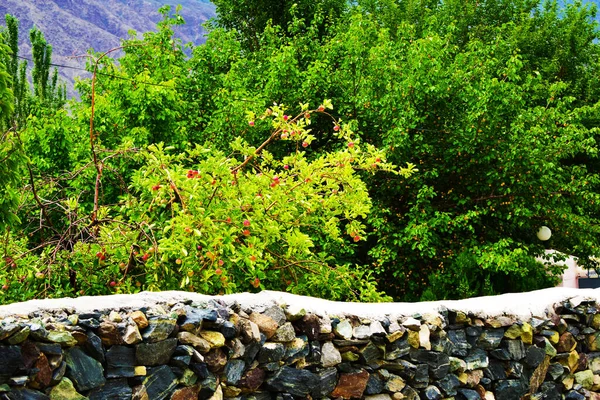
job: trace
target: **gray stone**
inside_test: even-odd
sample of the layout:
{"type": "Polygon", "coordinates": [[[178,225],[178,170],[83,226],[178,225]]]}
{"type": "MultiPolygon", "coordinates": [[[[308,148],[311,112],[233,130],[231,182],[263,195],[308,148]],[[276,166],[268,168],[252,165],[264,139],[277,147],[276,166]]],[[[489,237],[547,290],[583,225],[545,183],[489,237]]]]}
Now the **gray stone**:
{"type": "Polygon", "coordinates": [[[452,349],[450,355],[458,357],[464,357],[468,355],[468,352],[471,347],[469,343],[467,342],[466,338],[466,334],[465,330],[461,329],[459,330],[452,330],[448,331],[448,338],[452,344],[452,349]]]}
{"type": "Polygon", "coordinates": [[[241,379],[243,375],[245,369],[245,365],[244,361],[240,360],[232,360],[227,363],[224,372],[225,382],[230,385],[237,385],[241,379]]]}
{"type": "Polygon", "coordinates": [[[353,328],[349,321],[344,319],[339,322],[333,326],[333,332],[334,334],[342,339],[349,340],[352,338],[353,328]]]}
{"type": "Polygon", "coordinates": [[[321,348],[321,362],[322,366],[326,368],[330,367],[334,367],[342,362],[342,358],[340,353],[337,349],[332,342],[324,342],[321,348]]]}
{"type": "Polygon", "coordinates": [[[517,361],[522,359],[526,356],[525,347],[522,341],[518,339],[514,340],[506,340],[505,342],[506,348],[510,355],[510,359],[517,361]]]}
{"type": "Polygon", "coordinates": [[[382,392],[384,388],[384,383],[380,377],[379,375],[374,373],[370,375],[365,391],[366,396],[367,395],[374,395],[378,394],[382,392]]]}
{"type": "Polygon", "coordinates": [[[73,347],[66,351],[65,361],[67,365],[66,375],[75,385],[78,391],[83,392],[102,386],[106,381],[104,377],[104,368],[97,360],[87,355],[78,347],[73,347]]]}
{"type": "Polygon", "coordinates": [[[371,335],[371,331],[369,326],[363,325],[359,325],[353,329],[353,337],[357,339],[368,339],[371,335]]]}
{"type": "Polygon", "coordinates": [[[295,337],[295,332],[293,326],[290,322],[286,322],[278,328],[275,334],[271,339],[272,341],[277,342],[290,342],[294,340],[296,336],[295,337]]]}
{"type": "Polygon", "coordinates": [[[126,378],[134,376],[135,358],[135,349],[125,346],[112,346],[106,353],[106,363],[107,365],[106,378],[126,378]]]}
{"type": "Polygon", "coordinates": [[[286,317],[284,312],[281,307],[277,306],[271,306],[264,311],[263,314],[268,316],[272,318],[279,325],[283,325],[286,321],[286,317]]]}
{"type": "Polygon", "coordinates": [[[316,373],[319,381],[317,388],[313,392],[312,390],[312,395],[317,398],[323,398],[328,396],[335,388],[337,381],[337,370],[334,368],[326,368],[316,373]]]}
{"type": "Polygon", "coordinates": [[[445,394],[447,396],[455,396],[457,393],[456,388],[460,387],[461,383],[457,376],[453,374],[448,374],[437,381],[440,388],[445,394]]]}
{"type": "Polygon", "coordinates": [[[0,383],[2,383],[2,377],[4,376],[8,377],[11,376],[18,370],[24,366],[22,358],[21,346],[4,346],[0,345],[0,383]]]}
{"type": "MultiPolygon", "coordinates": [[[[26,388],[15,388],[5,395],[7,397],[2,397],[2,393],[0,391],[0,398],[10,400],[50,400],[51,398],[47,395],[39,391],[26,388]]],[[[65,398],[61,400],[66,400],[65,398]]]]}
{"type": "Polygon", "coordinates": [[[374,342],[369,342],[366,346],[361,349],[360,350],[360,354],[365,363],[369,363],[380,358],[381,358],[381,351],[378,346],[373,343],[374,342]]]}
{"type": "Polygon", "coordinates": [[[308,347],[308,339],[306,335],[301,335],[293,340],[284,344],[285,348],[285,354],[284,358],[286,363],[290,364],[299,359],[304,358],[308,356],[310,351],[308,347]]]}
{"type": "Polygon", "coordinates": [[[168,363],[177,345],[177,339],[172,338],[152,343],[141,343],[136,346],[135,354],[137,365],[156,366],[168,363]]]}
{"type": "Polygon", "coordinates": [[[544,359],[546,354],[545,349],[540,348],[536,346],[530,346],[527,350],[524,362],[531,368],[536,368],[544,359]]]}

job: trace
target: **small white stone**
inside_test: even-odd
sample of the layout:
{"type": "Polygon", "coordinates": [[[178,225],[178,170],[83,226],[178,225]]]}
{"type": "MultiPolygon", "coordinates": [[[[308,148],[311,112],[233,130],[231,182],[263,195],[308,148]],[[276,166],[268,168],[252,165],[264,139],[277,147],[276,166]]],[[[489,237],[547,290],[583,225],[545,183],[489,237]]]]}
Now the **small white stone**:
{"type": "Polygon", "coordinates": [[[428,350],[431,350],[430,335],[430,331],[428,326],[423,324],[420,328],[419,333],[419,338],[420,346],[428,350]]]}
{"type": "Polygon", "coordinates": [[[386,332],[382,325],[379,321],[372,321],[370,325],[370,334],[373,335],[384,335],[387,333],[386,332]]]}
{"type": "Polygon", "coordinates": [[[421,323],[420,321],[412,317],[408,317],[402,322],[402,326],[403,326],[411,330],[412,330],[416,331],[420,329],[421,323]]]}
{"type": "Polygon", "coordinates": [[[371,333],[371,331],[369,327],[365,325],[359,325],[353,329],[353,334],[354,338],[359,339],[366,339],[370,337],[371,333]]]}
{"type": "Polygon", "coordinates": [[[342,362],[342,358],[340,352],[335,347],[332,342],[325,342],[322,347],[321,352],[322,352],[321,361],[322,366],[326,368],[336,366],[342,362]]]}

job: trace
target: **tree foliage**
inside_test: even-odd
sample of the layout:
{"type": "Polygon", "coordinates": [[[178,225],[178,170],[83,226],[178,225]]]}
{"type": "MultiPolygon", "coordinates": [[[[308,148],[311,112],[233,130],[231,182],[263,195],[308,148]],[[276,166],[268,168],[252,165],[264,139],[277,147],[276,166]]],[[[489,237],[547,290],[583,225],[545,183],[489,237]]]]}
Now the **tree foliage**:
{"type": "MultiPolygon", "coordinates": [[[[29,176],[21,182],[20,224],[13,221],[2,245],[6,266],[0,273],[7,299],[179,288],[214,293],[267,288],[339,299],[408,300],[461,297],[534,289],[554,284],[557,270],[535,261],[547,247],[578,256],[581,263],[592,266],[599,253],[598,107],[599,95],[598,33],[592,6],[523,0],[490,0],[485,2],[364,0],[355,2],[272,3],[218,0],[219,16],[202,46],[184,45],[173,36],[183,19],[166,7],[157,31],[132,36],[122,43],[122,55],[114,61],[109,53],[91,53],[89,67],[96,79],[78,83],[82,101],[71,101],[68,112],[54,101],[31,111],[19,132],[29,163],[29,176]],[[542,244],[534,234],[544,224],[553,230],[551,241],[542,244]]],[[[42,99],[45,87],[56,93],[47,69],[34,94],[42,99]]],[[[41,64],[52,49],[41,45],[39,55],[41,64]]]]}

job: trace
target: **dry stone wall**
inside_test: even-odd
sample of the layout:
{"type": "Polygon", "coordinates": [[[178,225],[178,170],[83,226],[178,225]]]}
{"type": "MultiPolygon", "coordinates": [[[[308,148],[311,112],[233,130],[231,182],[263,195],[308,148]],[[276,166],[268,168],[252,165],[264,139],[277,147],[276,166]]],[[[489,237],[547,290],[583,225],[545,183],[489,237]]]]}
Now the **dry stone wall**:
{"type": "Polygon", "coordinates": [[[596,291],[534,293],[530,304],[517,301],[519,309],[493,314],[481,312],[487,302],[491,309],[508,297],[489,298],[466,302],[428,303],[417,305],[388,304],[383,306],[333,303],[281,294],[273,296],[210,297],[181,293],[142,299],[138,296],[25,303],[0,307],[0,399],[206,399],[291,400],[295,398],[327,398],[385,400],[418,399],[514,400],[519,399],[600,399],[600,311],[596,291]]]}

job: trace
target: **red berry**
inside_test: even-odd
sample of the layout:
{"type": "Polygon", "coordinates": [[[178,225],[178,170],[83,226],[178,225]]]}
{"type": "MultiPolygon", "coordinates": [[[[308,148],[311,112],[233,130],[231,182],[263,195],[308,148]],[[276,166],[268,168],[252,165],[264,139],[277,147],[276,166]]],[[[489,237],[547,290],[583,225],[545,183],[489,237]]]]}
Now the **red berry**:
{"type": "Polygon", "coordinates": [[[217,275],[221,275],[223,271],[222,270],[221,268],[217,268],[215,271],[216,276],[217,275]]]}
{"type": "Polygon", "coordinates": [[[335,125],[333,129],[335,130],[333,131],[337,131],[335,132],[339,131],[340,128],[339,125],[335,125]]]}
{"type": "Polygon", "coordinates": [[[226,220],[227,223],[231,223],[232,221],[231,217],[227,217],[226,220]]]}
{"type": "Polygon", "coordinates": [[[310,119],[310,113],[306,112],[304,115],[304,116],[306,119],[310,119]]]}
{"type": "Polygon", "coordinates": [[[286,170],[289,170],[289,165],[285,164],[287,165],[285,165],[282,167],[286,170]]]}
{"type": "Polygon", "coordinates": [[[251,283],[253,287],[258,288],[260,286],[260,282],[259,278],[255,278],[252,282],[253,283],[251,283]]]}
{"type": "Polygon", "coordinates": [[[245,236],[249,236],[250,234],[250,230],[246,229],[242,231],[244,232],[243,233],[245,236]]]}
{"type": "Polygon", "coordinates": [[[156,191],[160,189],[161,187],[161,185],[154,185],[152,188],[153,191],[156,191]]]}
{"type": "Polygon", "coordinates": [[[277,182],[272,182],[270,185],[271,188],[273,188],[277,186],[277,182]]]}
{"type": "Polygon", "coordinates": [[[318,111],[321,112],[325,111],[325,107],[322,105],[321,105],[318,107],[318,111]]]}
{"type": "Polygon", "coordinates": [[[219,266],[223,266],[224,265],[224,261],[221,259],[219,259],[218,264],[219,266]]]}
{"type": "Polygon", "coordinates": [[[286,133],[282,133],[280,137],[282,138],[280,139],[286,139],[288,138],[288,134],[286,133]]]}
{"type": "Polygon", "coordinates": [[[354,143],[353,142],[349,142],[348,145],[349,149],[350,148],[354,147],[354,143]]]}
{"type": "Polygon", "coordinates": [[[353,242],[358,242],[360,240],[360,236],[356,235],[357,236],[354,236],[353,240],[355,241],[353,242]]]}
{"type": "Polygon", "coordinates": [[[102,253],[104,252],[100,252],[100,251],[96,253],[96,257],[98,258],[102,258],[104,254],[102,253]]]}
{"type": "Polygon", "coordinates": [[[283,115],[283,118],[286,122],[289,118],[289,116],[287,115],[283,115]]]}
{"type": "Polygon", "coordinates": [[[243,226],[248,227],[251,225],[250,221],[247,219],[246,218],[243,222],[243,226]]]}
{"type": "Polygon", "coordinates": [[[302,148],[303,147],[305,148],[309,146],[309,143],[305,142],[303,142],[302,144],[302,148]]]}
{"type": "Polygon", "coordinates": [[[248,258],[253,262],[256,261],[256,257],[253,255],[248,258]]]}
{"type": "Polygon", "coordinates": [[[112,287],[115,287],[116,286],[116,282],[114,281],[112,281],[108,284],[112,287]]]}
{"type": "Polygon", "coordinates": [[[249,125],[252,126],[256,125],[255,124],[255,122],[253,121],[249,121],[249,125]]]}
{"type": "Polygon", "coordinates": [[[2,286],[2,290],[8,290],[9,288],[8,284],[5,284],[2,286]]]}
{"type": "Polygon", "coordinates": [[[142,256],[142,260],[145,261],[147,261],[150,256],[150,254],[146,253],[142,256]]]}

